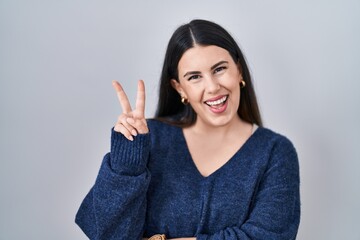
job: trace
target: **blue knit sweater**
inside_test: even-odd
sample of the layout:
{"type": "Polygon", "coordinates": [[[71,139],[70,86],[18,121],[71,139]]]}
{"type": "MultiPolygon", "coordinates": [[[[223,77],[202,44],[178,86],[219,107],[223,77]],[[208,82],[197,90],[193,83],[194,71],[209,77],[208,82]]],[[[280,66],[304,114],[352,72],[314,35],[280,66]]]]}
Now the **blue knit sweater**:
{"type": "Polygon", "coordinates": [[[199,240],[232,240],[239,239],[286,240],[295,239],[297,232],[300,218],[299,167],[296,151],[288,139],[265,128],[258,128],[248,140],[228,162],[208,177],[203,177],[195,166],[186,144],[182,129],[156,120],[149,120],[148,125],[150,130],[148,134],[138,135],[133,142],[126,139],[123,135],[112,130],[111,150],[104,158],[96,182],[82,203],[76,217],[76,222],[90,239],[117,239],[136,240],[163,232],[168,238],[185,237],[195,237],[199,240]]]}

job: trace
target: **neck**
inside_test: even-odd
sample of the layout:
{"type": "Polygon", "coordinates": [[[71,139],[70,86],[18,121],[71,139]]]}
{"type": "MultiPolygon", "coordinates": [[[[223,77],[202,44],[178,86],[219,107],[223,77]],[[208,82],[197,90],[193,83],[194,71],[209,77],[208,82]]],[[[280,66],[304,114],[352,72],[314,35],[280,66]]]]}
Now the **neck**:
{"type": "Polygon", "coordinates": [[[240,133],[246,131],[247,127],[249,124],[238,117],[237,117],[232,120],[232,121],[225,125],[220,126],[216,126],[210,125],[198,120],[195,123],[191,128],[192,131],[197,134],[202,135],[210,136],[225,137],[235,133],[240,133]]]}

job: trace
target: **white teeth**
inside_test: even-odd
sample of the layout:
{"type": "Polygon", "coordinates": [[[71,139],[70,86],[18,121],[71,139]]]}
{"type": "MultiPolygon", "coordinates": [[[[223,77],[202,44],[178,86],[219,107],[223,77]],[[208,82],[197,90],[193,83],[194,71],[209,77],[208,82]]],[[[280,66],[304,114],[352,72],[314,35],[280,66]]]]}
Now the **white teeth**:
{"type": "Polygon", "coordinates": [[[207,104],[211,106],[219,105],[220,104],[226,101],[227,100],[227,96],[225,96],[215,101],[206,101],[206,105],[207,104]]]}

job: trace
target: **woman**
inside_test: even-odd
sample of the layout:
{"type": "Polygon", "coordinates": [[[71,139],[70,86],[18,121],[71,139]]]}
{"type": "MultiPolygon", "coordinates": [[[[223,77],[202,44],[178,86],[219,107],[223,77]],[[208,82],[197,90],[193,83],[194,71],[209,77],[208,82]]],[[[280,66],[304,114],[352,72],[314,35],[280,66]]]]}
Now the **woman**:
{"type": "Polygon", "coordinates": [[[123,112],[119,117],[112,131],[110,153],[105,155],[96,182],[84,200],[77,214],[76,221],[90,239],[140,239],[144,238],[157,239],[238,239],[295,239],[300,220],[299,169],[296,151],[288,139],[263,127],[249,71],[242,53],[233,38],[220,26],[212,22],[201,20],[194,20],[177,29],[171,38],[167,49],[161,78],[159,100],[155,120],[144,120],[145,96],[144,82],[139,81],[135,110],[131,108],[124,91],[118,82],[114,81],[113,85],[117,93],[123,112]]]}

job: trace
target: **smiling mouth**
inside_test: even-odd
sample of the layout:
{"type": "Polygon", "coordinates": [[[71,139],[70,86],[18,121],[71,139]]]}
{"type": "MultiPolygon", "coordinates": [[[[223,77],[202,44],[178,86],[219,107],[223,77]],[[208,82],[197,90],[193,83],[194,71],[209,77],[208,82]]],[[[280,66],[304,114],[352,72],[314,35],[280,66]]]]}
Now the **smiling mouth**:
{"type": "Polygon", "coordinates": [[[205,101],[204,103],[211,107],[219,107],[223,105],[227,100],[228,99],[228,95],[226,95],[217,100],[213,101],[205,101]]]}

